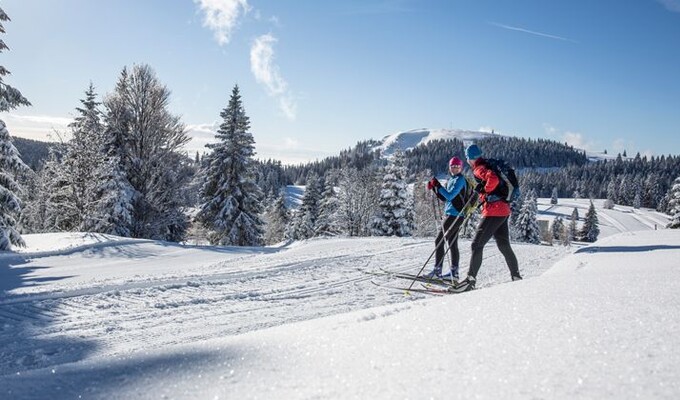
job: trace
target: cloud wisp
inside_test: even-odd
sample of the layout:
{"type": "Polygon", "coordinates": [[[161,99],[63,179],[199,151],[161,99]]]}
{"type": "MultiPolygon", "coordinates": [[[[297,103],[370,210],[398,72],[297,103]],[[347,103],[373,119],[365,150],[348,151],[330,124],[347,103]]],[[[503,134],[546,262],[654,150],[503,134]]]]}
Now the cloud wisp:
{"type": "Polygon", "coordinates": [[[559,36],[549,34],[530,30],[518,27],[511,26],[494,22],[488,22],[492,25],[501,28],[509,30],[521,32],[538,36],[552,39],[576,43],[574,40],[567,38],[559,36]]]}
{"type": "Polygon", "coordinates": [[[278,40],[270,34],[264,34],[255,39],[251,48],[250,55],[251,70],[257,82],[264,86],[269,96],[277,99],[280,109],[289,120],[295,120],[296,116],[296,104],[289,91],[287,83],[280,73],[278,67],[274,61],[274,51],[273,46],[278,40]]]}
{"type": "Polygon", "coordinates": [[[680,0],[656,0],[660,3],[668,10],[672,12],[675,12],[680,13],[680,0]]]}
{"type": "Polygon", "coordinates": [[[224,45],[228,44],[231,38],[231,33],[238,23],[238,19],[241,14],[246,15],[250,10],[247,0],[194,0],[199,6],[204,15],[203,25],[213,31],[215,38],[219,45],[224,45]]]}

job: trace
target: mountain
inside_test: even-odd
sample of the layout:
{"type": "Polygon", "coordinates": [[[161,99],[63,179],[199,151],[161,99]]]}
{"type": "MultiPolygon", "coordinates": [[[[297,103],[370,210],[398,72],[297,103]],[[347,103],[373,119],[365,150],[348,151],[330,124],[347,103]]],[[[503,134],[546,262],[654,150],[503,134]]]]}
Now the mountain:
{"type": "Polygon", "coordinates": [[[386,136],[381,140],[382,144],[378,147],[384,155],[391,155],[397,148],[403,151],[410,150],[421,145],[425,145],[430,142],[437,140],[450,140],[455,139],[465,142],[470,142],[493,137],[498,138],[503,136],[494,133],[456,129],[434,129],[422,128],[390,134],[386,136]]]}

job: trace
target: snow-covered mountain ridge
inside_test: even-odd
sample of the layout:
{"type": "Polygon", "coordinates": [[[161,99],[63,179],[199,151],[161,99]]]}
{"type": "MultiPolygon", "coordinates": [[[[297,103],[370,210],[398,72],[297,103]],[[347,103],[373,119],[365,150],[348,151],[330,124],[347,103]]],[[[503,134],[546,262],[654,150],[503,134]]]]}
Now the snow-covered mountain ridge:
{"type": "MultiPolygon", "coordinates": [[[[421,128],[412,130],[402,131],[385,136],[380,140],[381,144],[377,148],[386,156],[390,156],[397,149],[403,151],[410,150],[418,146],[437,140],[447,140],[458,139],[467,145],[481,139],[492,137],[509,137],[492,132],[466,130],[458,129],[439,129],[421,128]]],[[[606,154],[602,152],[590,151],[584,149],[574,148],[585,153],[589,161],[615,160],[619,154],[606,154]]],[[[622,157],[625,159],[633,159],[630,157],[622,157]]]]}
{"type": "Polygon", "coordinates": [[[384,155],[390,155],[399,148],[402,151],[406,151],[435,140],[444,140],[457,139],[464,142],[472,142],[483,138],[492,137],[500,137],[501,135],[487,132],[456,129],[434,129],[422,128],[399,132],[385,136],[381,139],[382,144],[378,147],[384,155]]]}

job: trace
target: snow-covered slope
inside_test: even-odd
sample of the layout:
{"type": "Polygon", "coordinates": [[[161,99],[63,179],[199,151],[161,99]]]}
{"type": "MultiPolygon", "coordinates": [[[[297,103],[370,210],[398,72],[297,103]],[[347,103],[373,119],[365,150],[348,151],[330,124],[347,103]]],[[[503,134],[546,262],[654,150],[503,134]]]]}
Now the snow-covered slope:
{"type": "Polygon", "coordinates": [[[434,140],[447,139],[457,139],[466,142],[471,142],[483,138],[493,136],[497,137],[500,135],[486,132],[461,130],[457,129],[432,129],[422,128],[396,133],[386,136],[382,140],[382,144],[380,148],[383,154],[390,155],[397,149],[403,150],[411,149],[419,145],[422,145],[434,140]]]}
{"type": "MultiPolygon", "coordinates": [[[[479,291],[439,298],[387,290],[373,285],[370,281],[389,282],[365,271],[391,270],[417,272],[432,248],[431,240],[406,238],[343,238],[310,240],[279,248],[218,248],[80,234],[25,235],[29,248],[22,253],[0,255],[0,398],[14,399],[249,398],[567,398],[677,398],[680,394],[680,340],[675,332],[680,328],[680,269],[676,268],[680,250],[680,231],[654,230],[650,224],[660,216],[648,210],[611,210],[611,225],[628,231],[620,234],[603,230],[603,239],[588,248],[514,244],[525,280],[508,284],[507,267],[492,242],[485,250],[479,291]]],[[[465,273],[471,243],[464,239],[460,245],[465,273]]]]}

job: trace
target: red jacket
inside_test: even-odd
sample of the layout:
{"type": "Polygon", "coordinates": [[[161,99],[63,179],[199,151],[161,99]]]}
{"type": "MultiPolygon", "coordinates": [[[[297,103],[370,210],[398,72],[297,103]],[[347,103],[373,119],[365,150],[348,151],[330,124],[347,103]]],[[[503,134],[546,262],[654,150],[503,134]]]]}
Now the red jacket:
{"type": "MultiPolygon", "coordinates": [[[[497,187],[500,182],[500,178],[490,169],[483,165],[482,158],[479,158],[474,161],[473,168],[473,173],[476,179],[485,183],[484,190],[485,193],[490,193],[497,187]]],[[[480,194],[479,197],[482,204],[482,217],[505,217],[510,216],[511,212],[510,205],[506,202],[501,200],[490,203],[486,203],[486,194],[480,194]]]]}

